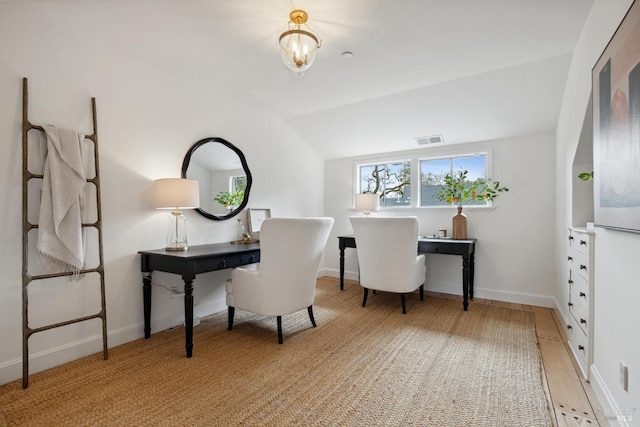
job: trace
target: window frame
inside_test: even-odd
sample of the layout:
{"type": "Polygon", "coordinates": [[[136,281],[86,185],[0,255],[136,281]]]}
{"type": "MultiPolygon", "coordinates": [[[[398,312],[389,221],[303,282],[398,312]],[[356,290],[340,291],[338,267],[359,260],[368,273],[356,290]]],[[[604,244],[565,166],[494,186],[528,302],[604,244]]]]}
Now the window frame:
{"type": "MultiPolygon", "coordinates": [[[[354,193],[361,193],[360,182],[360,167],[365,166],[405,162],[409,162],[411,170],[410,180],[411,184],[410,199],[410,204],[401,206],[380,206],[380,210],[415,209],[451,209],[450,205],[421,206],[420,196],[421,186],[413,183],[421,183],[421,174],[420,163],[425,160],[435,160],[477,156],[485,156],[485,177],[492,180],[493,158],[493,151],[491,146],[475,147],[464,147],[461,143],[459,147],[437,147],[406,152],[398,152],[358,158],[353,161],[353,177],[354,193]]],[[[464,205],[465,209],[493,209],[493,203],[489,200],[486,204],[478,205],[464,205]]]]}

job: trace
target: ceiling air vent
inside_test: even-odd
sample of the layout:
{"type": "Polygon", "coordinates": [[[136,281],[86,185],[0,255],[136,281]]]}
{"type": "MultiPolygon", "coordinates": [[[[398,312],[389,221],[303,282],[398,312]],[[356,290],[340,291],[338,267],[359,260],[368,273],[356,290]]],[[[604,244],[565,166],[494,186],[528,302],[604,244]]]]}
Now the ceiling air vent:
{"type": "Polygon", "coordinates": [[[419,137],[415,138],[419,145],[425,145],[440,144],[444,143],[444,141],[442,135],[433,135],[429,136],[419,137]]]}

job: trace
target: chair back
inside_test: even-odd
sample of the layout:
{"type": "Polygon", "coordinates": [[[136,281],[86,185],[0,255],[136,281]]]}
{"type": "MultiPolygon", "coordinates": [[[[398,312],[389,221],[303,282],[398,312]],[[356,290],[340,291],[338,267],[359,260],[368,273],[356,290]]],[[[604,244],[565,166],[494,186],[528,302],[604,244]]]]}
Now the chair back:
{"type": "Polygon", "coordinates": [[[258,274],[265,285],[270,287],[270,293],[275,301],[280,301],[287,306],[291,305],[294,301],[302,308],[312,305],[315,297],[315,287],[318,270],[334,220],[328,216],[317,218],[269,218],[264,220],[261,226],[260,237],[261,254],[258,274]]]}
{"type": "Polygon", "coordinates": [[[425,276],[424,259],[419,257],[417,253],[419,229],[419,222],[417,217],[393,217],[383,218],[349,217],[351,222],[356,242],[361,286],[365,288],[396,292],[411,292],[424,283],[425,276]],[[418,269],[416,264],[422,262],[422,267],[418,269]]]}

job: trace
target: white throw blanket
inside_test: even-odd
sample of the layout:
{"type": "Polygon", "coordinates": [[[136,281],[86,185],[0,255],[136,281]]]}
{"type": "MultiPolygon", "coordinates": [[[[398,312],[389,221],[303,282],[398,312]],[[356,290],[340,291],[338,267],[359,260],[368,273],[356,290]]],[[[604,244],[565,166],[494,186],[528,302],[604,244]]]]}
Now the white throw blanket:
{"type": "Polygon", "coordinates": [[[84,256],[82,224],[81,197],[86,181],[83,165],[82,154],[82,146],[85,136],[72,130],[58,129],[51,125],[44,126],[47,139],[47,152],[44,164],[42,196],[39,220],[38,240],[37,247],[40,263],[47,269],[70,271],[76,273],[84,268],[84,256]]]}

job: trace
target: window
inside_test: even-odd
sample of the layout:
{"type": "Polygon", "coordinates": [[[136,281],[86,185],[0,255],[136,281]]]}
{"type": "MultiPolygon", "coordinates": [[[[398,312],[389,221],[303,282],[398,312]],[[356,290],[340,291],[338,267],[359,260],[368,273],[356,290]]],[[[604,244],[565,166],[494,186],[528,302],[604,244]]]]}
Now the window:
{"type": "Polygon", "coordinates": [[[233,193],[239,192],[243,192],[246,188],[247,181],[246,176],[242,175],[243,176],[231,176],[230,179],[230,192],[233,193]]]}
{"type": "MultiPolygon", "coordinates": [[[[444,178],[446,174],[453,175],[464,169],[468,171],[468,179],[471,181],[481,178],[486,177],[487,163],[487,154],[478,154],[474,155],[433,159],[425,159],[420,161],[420,207],[437,206],[445,206],[447,202],[436,199],[435,195],[440,189],[444,183],[444,178]]],[[[471,205],[484,205],[479,200],[467,203],[471,205]]]]}
{"type": "MultiPolygon", "coordinates": [[[[382,157],[365,159],[354,162],[354,176],[357,192],[373,192],[380,195],[380,206],[386,208],[398,207],[411,208],[427,208],[447,206],[446,202],[438,200],[435,195],[444,183],[445,174],[455,174],[462,170],[468,170],[467,178],[472,181],[489,176],[491,153],[491,147],[483,147],[478,151],[471,151],[465,147],[451,147],[444,151],[424,150],[411,152],[403,159],[391,159],[382,157]]],[[[485,206],[482,201],[473,201],[465,205],[485,206]]]]}
{"type": "Polygon", "coordinates": [[[381,195],[380,200],[380,206],[390,207],[397,206],[411,206],[411,165],[410,161],[401,161],[397,162],[359,165],[359,192],[373,192],[381,195]]]}

